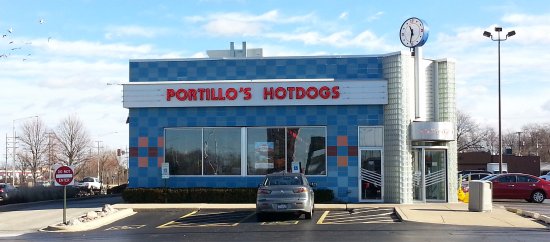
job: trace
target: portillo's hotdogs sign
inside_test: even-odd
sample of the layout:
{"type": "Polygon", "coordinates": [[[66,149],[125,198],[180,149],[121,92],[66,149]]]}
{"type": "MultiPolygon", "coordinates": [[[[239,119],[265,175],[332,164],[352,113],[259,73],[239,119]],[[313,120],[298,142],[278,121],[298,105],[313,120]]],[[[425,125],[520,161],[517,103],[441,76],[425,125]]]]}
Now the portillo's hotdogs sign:
{"type": "MultiPolygon", "coordinates": [[[[166,97],[167,101],[173,101],[174,99],[180,101],[212,101],[235,100],[240,97],[244,100],[248,100],[252,99],[252,89],[249,87],[242,87],[238,89],[231,87],[226,89],[222,88],[182,88],[178,89],[166,88],[166,97]]],[[[317,87],[313,86],[305,87],[292,87],[264,87],[262,92],[264,100],[272,99],[291,99],[300,100],[305,98],[312,99],[322,98],[323,99],[337,99],[340,97],[339,86],[330,87],[326,86],[317,87]]]]}
{"type": "Polygon", "coordinates": [[[335,81],[331,79],[293,79],[291,80],[247,80],[213,81],[138,82],[125,84],[123,92],[125,108],[152,107],[198,107],[221,106],[258,106],[303,105],[346,105],[387,104],[387,82],[379,80],[353,81],[335,81]]]}

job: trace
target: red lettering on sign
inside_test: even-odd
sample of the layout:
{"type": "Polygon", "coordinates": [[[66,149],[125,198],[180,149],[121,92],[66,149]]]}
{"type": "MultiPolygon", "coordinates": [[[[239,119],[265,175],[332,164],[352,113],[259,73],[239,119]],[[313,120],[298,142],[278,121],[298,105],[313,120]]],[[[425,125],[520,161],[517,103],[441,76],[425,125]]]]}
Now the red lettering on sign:
{"type": "Polygon", "coordinates": [[[340,97],[339,86],[334,86],[333,88],[332,86],[332,90],[333,96],[332,94],[332,99],[338,99],[340,97]]]}
{"type": "Polygon", "coordinates": [[[173,89],[167,89],[167,93],[166,97],[167,101],[171,101],[171,98],[175,96],[175,90],[173,89]]]}
{"type": "MultiPolygon", "coordinates": [[[[252,88],[248,87],[240,87],[238,91],[236,88],[229,87],[231,88],[193,88],[187,89],[183,88],[177,89],[166,89],[166,101],[173,101],[175,97],[179,101],[212,101],[235,100],[242,98],[242,100],[252,100],[252,88]]],[[[287,99],[292,100],[294,99],[299,100],[306,98],[314,100],[315,99],[338,99],[341,95],[339,88],[339,86],[319,86],[321,87],[313,86],[297,86],[283,87],[280,86],[276,87],[263,87],[263,100],[283,100],[287,99]]]]}

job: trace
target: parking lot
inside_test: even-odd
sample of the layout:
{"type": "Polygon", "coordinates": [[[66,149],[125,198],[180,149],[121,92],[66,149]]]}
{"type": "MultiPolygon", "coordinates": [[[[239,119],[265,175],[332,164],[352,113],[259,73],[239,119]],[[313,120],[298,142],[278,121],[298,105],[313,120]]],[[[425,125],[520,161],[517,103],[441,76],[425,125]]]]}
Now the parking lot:
{"type": "Polygon", "coordinates": [[[304,215],[292,214],[273,214],[264,220],[260,221],[257,220],[255,211],[251,210],[187,210],[189,209],[160,211],[152,210],[138,210],[136,215],[120,221],[110,226],[102,228],[104,230],[139,229],[146,228],[151,229],[192,228],[215,227],[259,226],[306,226],[319,225],[370,224],[376,224],[399,223],[400,221],[393,209],[388,207],[380,208],[369,208],[351,209],[346,211],[338,210],[324,210],[316,211],[311,220],[305,219],[304,215]]]}

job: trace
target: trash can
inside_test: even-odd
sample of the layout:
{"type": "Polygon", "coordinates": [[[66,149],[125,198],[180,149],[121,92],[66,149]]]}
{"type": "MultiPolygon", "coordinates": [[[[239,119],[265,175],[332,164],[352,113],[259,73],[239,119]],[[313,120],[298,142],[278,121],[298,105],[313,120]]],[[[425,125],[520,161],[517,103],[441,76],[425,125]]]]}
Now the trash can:
{"type": "Polygon", "coordinates": [[[492,184],[490,181],[474,180],[469,182],[469,211],[477,212],[481,212],[492,211],[492,184]]]}

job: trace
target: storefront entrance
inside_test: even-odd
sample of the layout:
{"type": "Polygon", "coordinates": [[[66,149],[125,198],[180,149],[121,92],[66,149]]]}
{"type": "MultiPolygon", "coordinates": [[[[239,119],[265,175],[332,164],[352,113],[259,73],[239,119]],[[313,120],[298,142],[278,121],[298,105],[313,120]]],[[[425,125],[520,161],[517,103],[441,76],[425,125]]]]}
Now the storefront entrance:
{"type": "Polygon", "coordinates": [[[414,200],[417,202],[447,202],[447,179],[446,175],[447,167],[447,150],[443,148],[438,148],[416,147],[413,151],[413,190],[414,200]]]}
{"type": "Polygon", "coordinates": [[[383,179],[383,157],[381,149],[360,149],[360,202],[382,202],[383,196],[383,190],[384,184],[383,179]]]}

